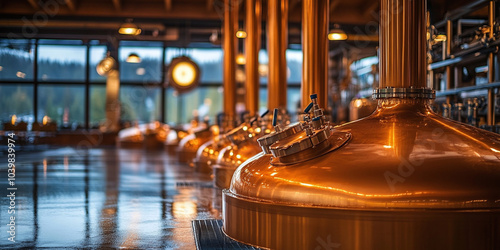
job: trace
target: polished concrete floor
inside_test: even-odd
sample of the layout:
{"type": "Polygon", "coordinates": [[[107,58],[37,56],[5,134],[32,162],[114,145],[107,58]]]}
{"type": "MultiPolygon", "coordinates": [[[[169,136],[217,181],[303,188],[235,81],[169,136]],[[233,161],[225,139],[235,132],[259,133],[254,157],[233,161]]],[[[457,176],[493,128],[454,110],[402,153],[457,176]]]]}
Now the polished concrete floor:
{"type": "Polygon", "coordinates": [[[16,155],[16,219],[15,244],[8,240],[9,207],[7,171],[7,155],[0,155],[0,188],[1,192],[0,217],[0,248],[8,249],[15,247],[60,249],[65,248],[186,249],[196,249],[190,222],[195,219],[220,219],[220,191],[212,188],[209,176],[196,174],[189,166],[176,164],[175,156],[170,156],[164,151],[147,151],[139,149],[102,149],[80,150],[69,148],[63,148],[33,153],[21,152],[16,155]]]}

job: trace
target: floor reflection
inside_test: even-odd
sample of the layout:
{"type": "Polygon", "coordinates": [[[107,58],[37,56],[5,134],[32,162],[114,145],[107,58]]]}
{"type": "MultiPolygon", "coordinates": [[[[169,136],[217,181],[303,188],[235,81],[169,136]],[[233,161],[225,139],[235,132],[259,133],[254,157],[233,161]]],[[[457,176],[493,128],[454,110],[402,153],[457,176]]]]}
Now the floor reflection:
{"type": "MultiPolygon", "coordinates": [[[[142,249],[146,248],[181,249],[195,249],[195,245],[190,222],[195,219],[221,219],[220,209],[216,206],[220,203],[219,191],[213,189],[208,176],[194,173],[192,168],[175,163],[175,157],[171,157],[162,151],[99,149],[81,151],[67,148],[43,152],[18,154],[16,168],[17,189],[16,244],[6,240],[7,234],[0,242],[0,248],[22,247],[59,248],[109,248],[142,249]]],[[[0,231],[6,232],[8,204],[6,195],[2,195],[0,207],[0,231]]],[[[0,181],[0,189],[6,192],[7,185],[6,181],[0,181]]],[[[0,164],[0,171],[7,173],[6,164],[0,164]]],[[[0,162],[7,162],[7,159],[0,158],[0,162]]]]}

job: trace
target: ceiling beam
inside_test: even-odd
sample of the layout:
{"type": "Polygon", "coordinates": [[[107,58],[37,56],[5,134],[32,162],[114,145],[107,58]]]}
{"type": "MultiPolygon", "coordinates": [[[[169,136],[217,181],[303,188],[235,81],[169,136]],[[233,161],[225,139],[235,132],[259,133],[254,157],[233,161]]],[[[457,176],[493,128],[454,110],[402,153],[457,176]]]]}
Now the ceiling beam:
{"type": "Polygon", "coordinates": [[[76,10],[76,5],[75,1],[77,0],[65,0],[65,2],[69,9],[73,12],[77,11],[76,10]]]}
{"type": "MultiPolygon", "coordinates": [[[[330,0],[330,13],[334,12],[336,8],[337,8],[340,3],[340,0],[330,0]]],[[[377,0],[376,2],[378,2],[377,0]]]]}
{"type": "Polygon", "coordinates": [[[40,7],[37,2],[37,0],[28,0],[29,4],[36,10],[39,10],[40,8],[40,7]]]}
{"type": "Polygon", "coordinates": [[[172,7],[172,0],[165,0],[164,2],[166,11],[171,11],[172,7]]]}
{"type": "Polygon", "coordinates": [[[372,15],[372,13],[375,13],[379,6],[380,1],[374,1],[364,10],[363,15],[363,16],[367,17],[372,15]]]}
{"type": "Polygon", "coordinates": [[[207,11],[211,11],[213,10],[214,0],[207,0],[207,4],[206,5],[207,11]]]}
{"type": "Polygon", "coordinates": [[[116,9],[114,10],[121,11],[122,7],[121,2],[121,0],[112,0],[114,8],[116,9]]]}

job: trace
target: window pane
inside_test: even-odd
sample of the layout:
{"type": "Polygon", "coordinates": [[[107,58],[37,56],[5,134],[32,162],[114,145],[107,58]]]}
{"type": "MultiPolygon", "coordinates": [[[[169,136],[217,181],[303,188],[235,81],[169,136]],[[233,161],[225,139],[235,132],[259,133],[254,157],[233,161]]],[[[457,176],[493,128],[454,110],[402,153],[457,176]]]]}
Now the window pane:
{"type": "Polygon", "coordinates": [[[139,82],[141,83],[162,82],[161,75],[162,62],[162,58],[163,48],[159,47],[120,47],[119,51],[120,65],[120,80],[124,82],[139,82]],[[137,54],[140,58],[140,62],[137,63],[127,62],[127,58],[132,54],[137,54]]]}
{"type": "Polygon", "coordinates": [[[84,86],[41,85],[38,90],[38,108],[37,112],[38,116],[38,122],[41,122],[44,116],[47,115],[53,121],[57,122],[59,127],[72,128],[82,127],[84,124],[84,86]]]}
{"type": "Polygon", "coordinates": [[[33,122],[33,114],[34,116],[33,107],[33,85],[0,84],[0,119],[2,122],[6,122],[10,121],[12,115],[16,115],[18,119],[29,123],[33,122]]]}
{"type": "Polygon", "coordinates": [[[215,123],[216,115],[222,111],[222,88],[218,87],[201,87],[189,92],[179,95],[178,96],[176,91],[169,89],[167,92],[166,102],[167,108],[167,122],[171,124],[174,123],[187,123],[192,119],[194,110],[196,110],[200,118],[209,117],[211,124],[215,123]]]}
{"type": "Polygon", "coordinates": [[[300,102],[301,96],[300,87],[290,87],[290,85],[287,89],[287,109],[290,114],[291,118],[291,122],[295,122],[297,117],[297,112],[300,111],[300,102]]]}
{"type": "Polygon", "coordinates": [[[286,51],[287,69],[287,80],[288,84],[292,83],[296,84],[300,84],[302,79],[302,63],[303,59],[302,52],[301,50],[290,50],[290,49],[286,51]]]}
{"type": "Polygon", "coordinates": [[[161,94],[160,88],[149,88],[142,86],[121,86],[120,90],[121,112],[121,119],[125,121],[136,121],[140,123],[147,123],[152,121],[156,121],[160,120],[160,106],[161,100],[160,92],[161,94]]]}
{"type": "Polygon", "coordinates": [[[182,51],[178,48],[167,48],[165,54],[166,52],[166,64],[169,64],[173,58],[178,57],[184,55],[189,57],[198,64],[201,72],[200,83],[222,83],[223,73],[223,53],[222,49],[218,48],[193,48],[183,49],[182,51]]]}
{"type": "Polygon", "coordinates": [[[27,40],[0,39],[0,80],[24,81],[29,80],[33,80],[33,74],[34,46],[27,40]]]}
{"type": "Polygon", "coordinates": [[[47,82],[50,81],[85,81],[86,50],[86,46],[58,45],[39,45],[38,50],[38,80],[47,82]]]}
{"type": "Polygon", "coordinates": [[[166,93],[166,98],[165,102],[166,108],[165,107],[166,113],[166,123],[173,125],[180,123],[181,117],[179,117],[180,113],[181,106],[179,102],[180,102],[180,98],[178,96],[178,92],[176,91],[172,88],[165,89],[166,93]]]}
{"type": "Polygon", "coordinates": [[[105,82],[107,77],[101,76],[97,73],[96,68],[100,61],[104,58],[105,58],[107,51],[107,47],[105,46],[91,46],[90,49],[90,55],[89,76],[89,81],[92,82],[105,82]]]}
{"type": "Polygon", "coordinates": [[[106,87],[104,86],[90,86],[90,104],[89,102],[90,108],[89,112],[90,120],[90,127],[95,128],[99,126],[100,124],[105,122],[106,118],[106,112],[105,108],[106,98],[106,87]]]}

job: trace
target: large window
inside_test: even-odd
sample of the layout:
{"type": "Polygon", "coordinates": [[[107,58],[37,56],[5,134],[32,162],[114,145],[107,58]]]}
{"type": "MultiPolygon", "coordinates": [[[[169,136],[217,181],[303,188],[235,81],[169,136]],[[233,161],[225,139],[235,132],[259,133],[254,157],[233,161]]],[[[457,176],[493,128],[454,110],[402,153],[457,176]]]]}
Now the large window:
{"type": "Polygon", "coordinates": [[[81,82],[85,81],[86,50],[86,46],[82,45],[72,45],[81,43],[81,41],[64,41],[40,40],[41,45],[38,46],[38,72],[37,76],[39,82],[68,81],[74,81],[81,82]],[[63,43],[61,44],[51,44],[53,43],[63,43]]]}
{"type": "Polygon", "coordinates": [[[15,81],[29,81],[33,80],[34,74],[33,76],[34,63],[33,65],[34,57],[34,47],[31,40],[2,39],[1,39],[0,40],[0,80],[15,81]]]}
{"type": "Polygon", "coordinates": [[[41,122],[44,116],[48,116],[52,121],[56,121],[59,127],[70,128],[75,129],[84,125],[84,85],[77,86],[59,85],[43,85],[39,86],[38,105],[38,121],[41,122]]]}
{"type": "MultiPolygon", "coordinates": [[[[289,49],[286,50],[287,72],[287,84],[300,84],[302,75],[302,50],[295,50],[289,49]]],[[[259,53],[259,70],[260,80],[261,84],[268,84],[268,64],[269,60],[268,55],[266,50],[261,50],[259,53]]]]}
{"type": "Polygon", "coordinates": [[[2,122],[6,122],[10,121],[12,115],[16,115],[19,120],[23,121],[28,122],[33,122],[33,87],[29,85],[9,84],[0,84],[0,119],[2,122]]]}
{"type": "Polygon", "coordinates": [[[160,120],[161,113],[160,100],[161,102],[160,92],[161,94],[160,88],[154,87],[149,88],[142,86],[130,86],[122,85],[120,89],[121,115],[121,119],[125,121],[132,121],[141,123],[145,123],[160,120]]]}
{"type": "MultiPolygon", "coordinates": [[[[157,83],[162,82],[161,75],[162,77],[162,61],[163,47],[148,47],[128,46],[126,47],[120,47],[119,50],[120,80],[123,82],[152,83],[157,83]],[[139,57],[134,60],[127,60],[133,57],[134,55],[139,57]]],[[[144,45],[149,45],[150,43],[144,45]]]]}
{"type": "MultiPolygon", "coordinates": [[[[106,76],[97,75],[96,66],[108,53],[108,46],[99,41],[31,39],[0,39],[0,118],[2,122],[8,122],[14,114],[21,120],[30,123],[41,122],[46,115],[62,129],[97,128],[106,121],[106,76]]],[[[121,121],[144,123],[163,120],[171,124],[189,122],[195,109],[200,117],[208,116],[213,123],[217,113],[222,111],[223,52],[221,48],[168,48],[161,42],[133,41],[120,41],[118,49],[118,62],[120,74],[120,85],[121,121]],[[200,85],[196,90],[180,94],[172,88],[163,85],[168,65],[172,59],[179,56],[188,56],[198,64],[201,70],[200,85]],[[132,53],[140,58],[139,62],[126,62],[132,53]]],[[[265,102],[261,106],[265,107],[265,102]]]]}

